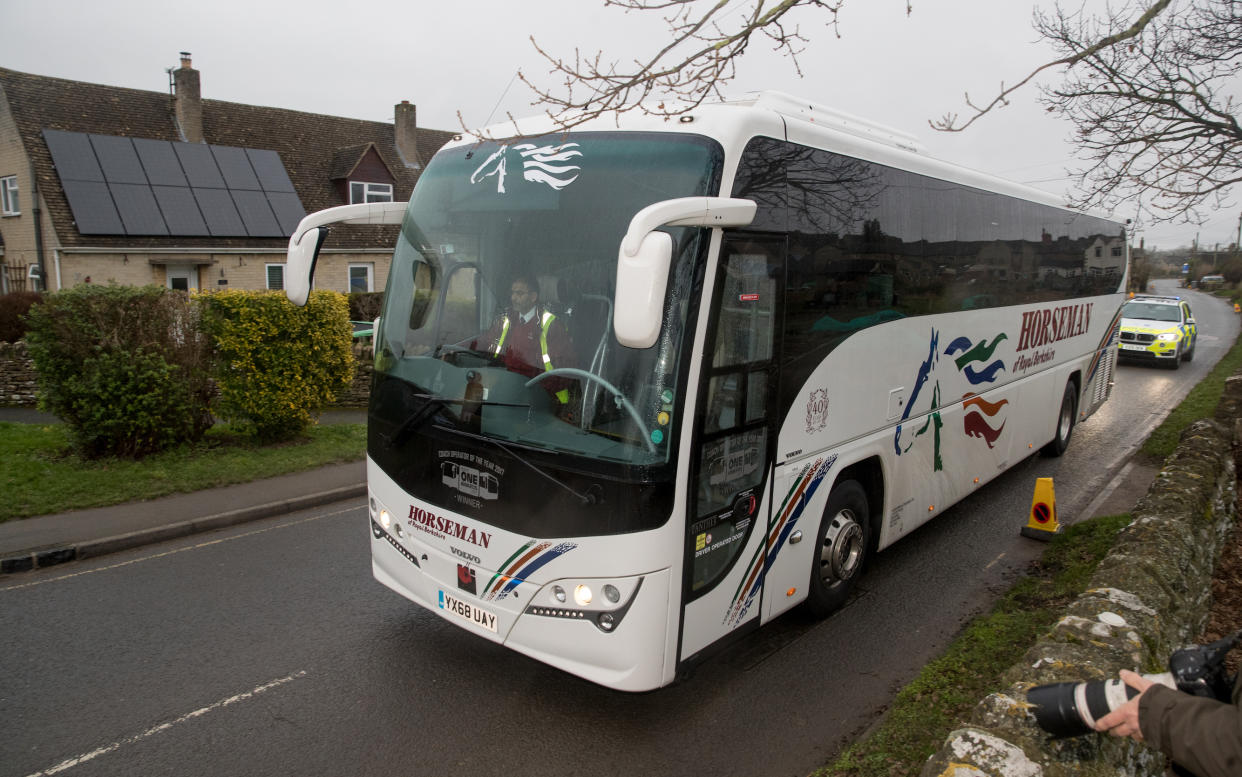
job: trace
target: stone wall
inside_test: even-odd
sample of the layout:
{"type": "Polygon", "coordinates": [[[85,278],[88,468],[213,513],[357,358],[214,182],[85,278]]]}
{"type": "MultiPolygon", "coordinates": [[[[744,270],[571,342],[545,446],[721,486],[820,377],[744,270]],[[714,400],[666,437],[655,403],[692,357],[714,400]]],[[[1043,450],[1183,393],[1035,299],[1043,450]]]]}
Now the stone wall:
{"type": "Polygon", "coordinates": [[[14,343],[0,342],[0,406],[23,406],[34,407],[36,403],[37,376],[32,363],[27,354],[26,344],[24,340],[14,343]]]}
{"type": "Polygon", "coordinates": [[[1121,668],[1162,671],[1172,651],[1195,640],[1207,622],[1213,568],[1236,517],[1236,468],[1233,454],[1242,410],[1242,377],[1230,378],[1215,420],[1201,420],[1190,427],[1147,493],[1135,507],[1133,523],[1120,533],[1116,544],[1097,569],[1085,592],[1069,606],[1063,618],[1004,676],[1005,692],[992,694],[978,704],[966,726],[950,734],[944,746],[925,763],[921,777],[1060,777],[1115,774],[1155,777],[1164,773],[1165,757],[1157,751],[1129,740],[1099,734],[1053,741],[1036,725],[1026,702],[1026,689],[1040,684],[1114,678],[1121,668]]]}
{"type": "Polygon", "coordinates": [[[368,405],[373,367],[373,351],[370,338],[362,338],[354,340],[353,349],[355,360],[355,371],[350,388],[337,397],[337,405],[345,407],[364,407],[368,405]]]}

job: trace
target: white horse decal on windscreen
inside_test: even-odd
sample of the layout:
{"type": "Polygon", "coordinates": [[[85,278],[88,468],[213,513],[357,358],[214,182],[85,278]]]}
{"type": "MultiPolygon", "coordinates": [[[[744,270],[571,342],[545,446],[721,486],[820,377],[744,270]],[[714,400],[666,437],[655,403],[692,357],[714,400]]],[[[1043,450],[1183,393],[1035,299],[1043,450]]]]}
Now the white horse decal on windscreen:
{"type": "MultiPolygon", "coordinates": [[[[511,147],[521,157],[524,179],[531,182],[542,183],[558,191],[573,183],[579,175],[580,167],[572,164],[564,164],[583,156],[576,143],[569,143],[556,146],[549,145],[539,146],[529,143],[523,143],[511,147]]],[[[497,193],[506,194],[505,182],[510,145],[502,145],[479,166],[470,177],[470,183],[476,184],[491,176],[497,177],[497,193]]]]}

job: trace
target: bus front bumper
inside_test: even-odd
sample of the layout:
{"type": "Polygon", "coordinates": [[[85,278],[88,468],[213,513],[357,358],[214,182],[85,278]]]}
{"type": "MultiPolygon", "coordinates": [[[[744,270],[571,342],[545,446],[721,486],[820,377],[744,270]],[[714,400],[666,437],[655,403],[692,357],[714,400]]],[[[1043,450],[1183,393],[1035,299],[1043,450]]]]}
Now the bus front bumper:
{"type": "Polygon", "coordinates": [[[408,556],[398,551],[394,544],[372,534],[373,573],[376,580],[405,597],[458,626],[542,662],[601,685],[618,690],[638,692],[658,688],[673,680],[667,652],[670,591],[670,574],[667,569],[626,578],[593,579],[583,578],[550,580],[542,584],[522,583],[521,592],[502,601],[484,601],[457,590],[450,578],[447,586],[434,571],[434,555],[412,563],[408,556]],[[589,585],[596,593],[588,606],[577,606],[571,594],[581,585],[589,585]],[[616,603],[608,602],[602,593],[606,584],[621,593],[616,603]],[[568,601],[558,599],[558,587],[568,601]]]}

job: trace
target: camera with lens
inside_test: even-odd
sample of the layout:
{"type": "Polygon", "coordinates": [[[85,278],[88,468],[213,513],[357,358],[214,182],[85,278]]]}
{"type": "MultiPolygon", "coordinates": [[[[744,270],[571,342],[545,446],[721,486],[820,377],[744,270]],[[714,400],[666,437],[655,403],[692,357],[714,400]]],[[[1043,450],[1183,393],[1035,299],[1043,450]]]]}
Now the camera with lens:
{"type": "MultiPolygon", "coordinates": [[[[1035,686],[1028,691],[1027,698],[1037,723],[1043,730],[1056,737],[1072,737],[1095,732],[1095,722],[1138,694],[1136,690],[1126,685],[1119,678],[1105,681],[1069,682],[1035,686]]],[[[1207,645],[1194,645],[1174,651],[1168,662],[1169,672],[1143,676],[1151,682],[1168,686],[1189,694],[1229,702],[1231,695],[1232,681],[1226,674],[1224,662],[1227,654],[1242,638],[1241,632],[1207,645]]]]}

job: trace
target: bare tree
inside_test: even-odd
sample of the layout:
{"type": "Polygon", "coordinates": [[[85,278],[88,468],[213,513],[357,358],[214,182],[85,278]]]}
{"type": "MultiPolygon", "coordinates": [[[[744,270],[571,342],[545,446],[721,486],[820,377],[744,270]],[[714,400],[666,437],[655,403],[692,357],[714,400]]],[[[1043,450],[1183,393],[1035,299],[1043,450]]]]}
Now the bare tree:
{"type": "MultiPolygon", "coordinates": [[[[1074,204],[1081,207],[1109,207],[1122,200],[1137,201],[1144,216],[1155,221],[1198,220],[1202,210],[1221,207],[1230,187],[1242,181],[1242,129],[1237,118],[1242,62],[1242,6],[1232,0],[1195,0],[1152,20],[1141,33],[1123,44],[1099,49],[1079,59],[1059,84],[1043,87],[1041,101],[1048,110],[1073,122],[1079,155],[1084,160],[1074,204]]],[[[1082,50],[1083,42],[1107,36],[1121,24],[1116,14],[1106,19],[1084,19],[1066,15],[1059,12],[1036,18],[1040,34],[1068,56],[1082,50]]]]}
{"type": "Polygon", "coordinates": [[[635,110],[661,116],[675,116],[692,110],[709,98],[722,98],[720,89],[734,78],[736,63],[756,37],[768,39],[776,52],[787,55],[801,76],[797,58],[809,41],[791,20],[793,12],[806,7],[827,13],[826,25],[836,34],[837,15],[846,0],[653,0],[604,0],[605,5],[636,11],[662,11],[672,40],[649,56],[624,63],[606,60],[601,52],[585,56],[577,49],[571,58],[561,58],[546,51],[532,38],[535,48],[550,63],[552,77],[561,81],[559,90],[541,86],[520,72],[519,77],[538,97],[556,124],[566,129],[605,114],[635,110]]]}
{"type": "MultiPolygon", "coordinates": [[[[1061,76],[1059,83],[1041,86],[1040,99],[1048,110],[1072,121],[1085,167],[1077,173],[1081,181],[1075,205],[1106,208],[1123,199],[1134,199],[1152,220],[1195,219],[1200,208],[1218,206],[1229,187],[1242,177],[1242,133],[1237,120],[1234,90],[1242,60],[1242,4],[1231,0],[1130,0],[1100,17],[1063,11],[1035,12],[1035,29],[1059,54],[1008,86],[1002,82],[992,100],[977,104],[966,95],[966,118],[952,112],[930,123],[937,131],[962,131],[1041,78],[1061,76]]],[[[534,45],[550,64],[559,88],[545,88],[521,74],[557,124],[566,129],[604,114],[637,110],[668,117],[687,112],[709,99],[722,97],[721,89],[734,78],[737,62],[757,35],[798,66],[798,56],[812,40],[794,20],[796,10],[817,11],[833,35],[845,0],[604,0],[605,5],[636,11],[663,12],[671,40],[649,56],[623,63],[605,60],[603,53],[562,59],[534,45]]]]}

